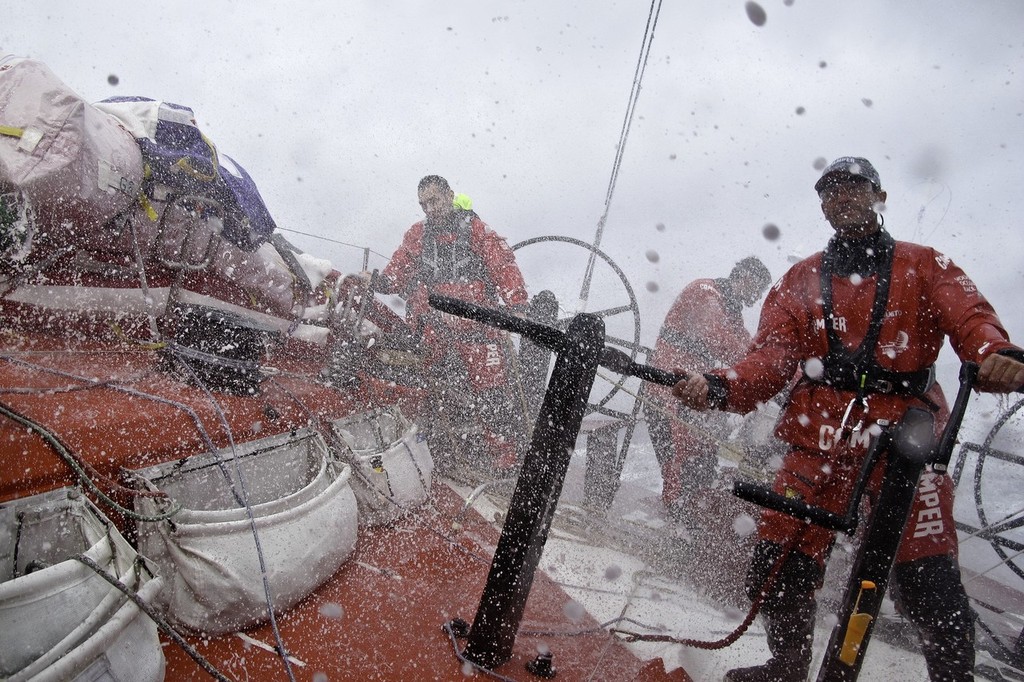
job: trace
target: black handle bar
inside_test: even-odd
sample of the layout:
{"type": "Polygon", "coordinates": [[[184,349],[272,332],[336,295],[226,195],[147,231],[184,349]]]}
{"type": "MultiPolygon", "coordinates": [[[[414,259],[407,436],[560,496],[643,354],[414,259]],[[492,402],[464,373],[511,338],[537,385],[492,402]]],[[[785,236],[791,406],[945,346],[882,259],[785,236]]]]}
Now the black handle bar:
{"type": "MultiPolygon", "coordinates": [[[[480,322],[499,329],[524,336],[537,344],[557,353],[563,352],[568,342],[566,334],[558,329],[507,313],[503,311],[484,307],[459,299],[430,293],[428,300],[432,307],[446,313],[480,322]]],[[[606,345],[601,352],[599,364],[616,372],[666,386],[673,386],[686,377],[671,372],[635,362],[622,350],[606,345]]]]}
{"type": "Polygon", "coordinates": [[[522,335],[539,345],[558,353],[565,349],[567,342],[566,334],[560,330],[499,310],[484,307],[456,298],[432,294],[428,296],[428,303],[436,309],[449,314],[477,321],[502,330],[522,335]]]}
{"type": "Polygon", "coordinates": [[[857,524],[856,519],[850,519],[809,504],[794,498],[788,498],[762,485],[737,480],[734,484],[733,492],[736,496],[765,508],[785,513],[796,518],[802,519],[824,528],[849,534],[853,533],[857,524]]]}

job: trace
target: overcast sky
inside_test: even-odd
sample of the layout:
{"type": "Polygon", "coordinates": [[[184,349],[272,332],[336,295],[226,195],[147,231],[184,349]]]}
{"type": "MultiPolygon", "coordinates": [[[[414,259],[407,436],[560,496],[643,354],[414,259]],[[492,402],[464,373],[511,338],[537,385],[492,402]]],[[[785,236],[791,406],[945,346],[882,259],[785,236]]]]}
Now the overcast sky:
{"type": "MultiPolygon", "coordinates": [[[[253,175],[279,226],[392,253],[407,226],[421,217],[414,186],[427,173],[442,173],[511,244],[540,235],[565,235],[591,242],[601,214],[650,6],[648,0],[610,2],[449,0],[294,3],[213,1],[164,3],[7,1],[0,29],[0,52],[38,58],[90,102],[116,95],[140,95],[191,106],[205,134],[253,175]]],[[[691,278],[724,275],[740,257],[758,254],[778,277],[794,257],[820,250],[830,235],[812,189],[818,160],[856,154],[872,159],[890,196],[885,223],[896,238],[928,242],[962,265],[991,299],[1018,343],[1024,342],[1021,223],[1024,219],[1024,3],[1017,1],[765,0],[766,23],[751,22],[742,2],[666,2],[662,7],[602,244],[638,292],[645,343],[650,344],[675,293],[691,278]],[[778,240],[763,237],[767,222],[779,226],[778,240]]],[[[537,244],[520,251],[530,290],[578,291],[586,253],[537,244]]],[[[302,249],[331,259],[343,271],[358,270],[361,260],[352,249],[285,232],[302,249]]],[[[619,304],[622,296],[612,284],[598,286],[589,309],[619,304]]]]}

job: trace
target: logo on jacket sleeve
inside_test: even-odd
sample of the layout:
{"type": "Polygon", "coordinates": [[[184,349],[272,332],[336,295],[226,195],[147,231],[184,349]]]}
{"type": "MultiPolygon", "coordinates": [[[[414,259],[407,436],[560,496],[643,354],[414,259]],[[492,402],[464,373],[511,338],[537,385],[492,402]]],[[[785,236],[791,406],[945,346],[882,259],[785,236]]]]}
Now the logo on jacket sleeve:
{"type": "Polygon", "coordinates": [[[972,294],[977,292],[977,287],[969,277],[965,274],[955,277],[956,281],[961,285],[965,293],[972,294]]]}

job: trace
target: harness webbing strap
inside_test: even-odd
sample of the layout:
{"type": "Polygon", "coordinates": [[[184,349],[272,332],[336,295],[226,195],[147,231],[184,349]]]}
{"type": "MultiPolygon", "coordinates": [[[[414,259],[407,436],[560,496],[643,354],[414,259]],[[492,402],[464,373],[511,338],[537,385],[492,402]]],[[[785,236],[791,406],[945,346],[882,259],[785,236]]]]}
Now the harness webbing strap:
{"type": "Polygon", "coordinates": [[[834,366],[841,371],[848,366],[853,368],[858,376],[876,365],[874,353],[888,304],[889,293],[892,275],[892,265],[895,246],[891,241],[884,244],[877,276],[875,295],[868,329],[860,345],[852,353],[846,350],[836,331],[832,320],[834,316],[832,278],[835,269],[831,252],[827,251],[823,256],[820,276],[822,296],[822,306],[829,347],[828,355],[825,361],[826,373],[834,366]]]}
{"type": "Polygon", "coordinates": [[[921,395],[929,388],[933,380],[932,367],[912,372],[897,372],[882,368],[877,362],[875,352],[889,299],[895,243],[886,233],[879,242],[877,281],[868,329],[859,346],[851,352],[844,346],[835,328],[834,319],[832,278],[836,269],[835,254],[829,249],[823,255],[820,276],[823,315],[829,346],[828,353],[824,360],[824,375],[819,381],[841,389],[856,391],[860,395],[867,393],[894,393],[912,395],[921,395]]]}
{"type": "Polygon", "coordinates": [[[488,297],[493,299],[497,296],[495,283],[491,281],[483,255],[477,252],[473,245],[471,236],[472,232],[471,219],[468,215],[462,215],[452,230],[456,236],[453,242],[443,244],[438,237],[449,230],[435,226],[425,225],[422,240],[422,247],[418,264],[419,276],[411,280],[410,285],[426,284],[428,287],[432,285],[462,281],[477,281],[484,285],[488,297]]]}

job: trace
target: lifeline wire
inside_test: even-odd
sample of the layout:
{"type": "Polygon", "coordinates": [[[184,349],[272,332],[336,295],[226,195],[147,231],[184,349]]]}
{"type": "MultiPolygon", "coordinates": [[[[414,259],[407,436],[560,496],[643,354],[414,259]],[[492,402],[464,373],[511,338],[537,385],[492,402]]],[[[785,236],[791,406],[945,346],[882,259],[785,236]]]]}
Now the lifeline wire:
{"type": "Polygon", "coordinates": [[[390,260],[390,256],[386,256],[377,252],[362,246],[333,239],[310,233],[308,233],[293,229],[278,227],[278,230],[289,232],[302,235],[341,245],[356,248],[362,250],[367,250],[368,252],[383,258],[386,260],[390,260]]]}

